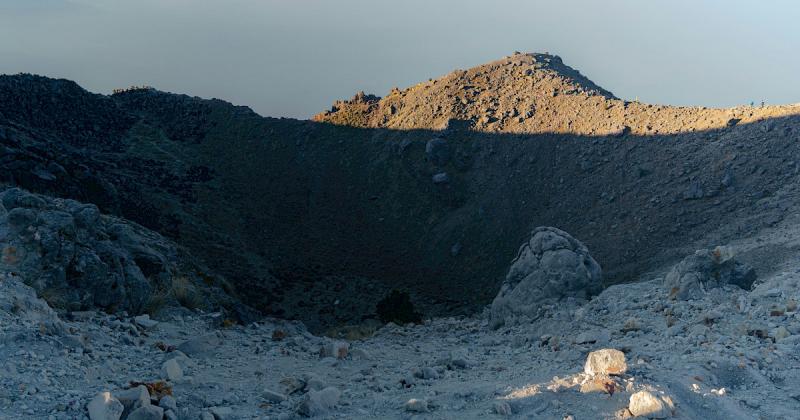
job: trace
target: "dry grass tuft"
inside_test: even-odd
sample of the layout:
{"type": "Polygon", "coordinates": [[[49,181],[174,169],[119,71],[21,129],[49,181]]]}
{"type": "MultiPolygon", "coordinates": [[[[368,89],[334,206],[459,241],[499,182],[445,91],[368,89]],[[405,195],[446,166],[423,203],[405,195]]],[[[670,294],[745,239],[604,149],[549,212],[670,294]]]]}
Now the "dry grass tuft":
{"type": "Polygon", "coordinates": [[[184,276],[177,276],[173,278],[171,288],[171,293],[180,304],[185,307],[191,309],[196,309],[204,307],[204,299],[201,293],[198,289],[196,285],[194,285],[190,279],[184,276]]]}
{"type": "Polygon", "coordinates": [[[172,387],[163,381],[147,382],[143,382],[131,381],[129,388],[135,388],[139,386],[144,385],[147,389],[149,394],[152,399],[159,400],[165,396],[170,395],[168,396],[173,396],[172,387]]]}

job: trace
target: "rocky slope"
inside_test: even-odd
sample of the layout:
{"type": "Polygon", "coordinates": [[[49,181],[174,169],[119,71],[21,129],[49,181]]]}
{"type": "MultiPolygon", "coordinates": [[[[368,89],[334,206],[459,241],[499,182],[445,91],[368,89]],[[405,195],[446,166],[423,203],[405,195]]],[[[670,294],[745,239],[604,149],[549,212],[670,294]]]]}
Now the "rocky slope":
{"type": "Polygon", "coordinates": [[[18,189],[0,186],[0,278],[17,281],[31,286],[49,305],[61,310],[102,310],[110,313],[155,314],[166,309],[181,307],[198,310],[224,310],[233,322],[251,321],[257,313],[241,303],[224,279],[210,275],[207,270],[182,249],[160,235],[134,223],[101,213],[95,205],[81,203],[68,199],[55,199],[18,189]]]}
{"type": "Polygon", "coordinates": [[[106,96],[89,93],[72,82],[28,75],[0,77],[0,418],[66,419],[411,418],[665,418],[793,418],[798,409],[798,292],[800,119],[794,106],[721,110],[654,106],[619,100],[551,55],[517,55],[379,98],[361,94],[310,121],[263,118],[244,107],[138,87],[106,96]],[[392,306],[423,322],[400,325],[377,322],[376,305],[392,288],[409,291],[416,310],[399,296],[392,306]],[[275,317],[260,318],[243,302],[275,317]]]}
{"type": "Polygon", "coordinates": [[[676,107],[644,104],[619,99],[565,64],[560,57],[547,54],[517,54],[466,70],[458,70],[442,77],[402,90],[395,88],[384,98],[359,93],[352,100],[336,102],[331,109],[314,117],[315,121],[351,126],[400,129],[442,129],[458,120],[479,131],[515,133],[561,133],[594,136],[632,134],[641,136],[652,135],[665,135],[723,128],[732,125],[797,114],[798,106],[742,107],[731,109],[713,109],[702,107],[676,107]]]}
{"type": "MultiPolygon", "coordinates": [[[[428,315],[472,313],[491,301],[499,289],[510,257],[532,226],[558,226],[587,243],[604,272],[604,285],[633,280],[645,272],[677,260],[699,248],[709,248],[780,222],[797,195],[796,180],[800,155],[795,106],[719,110],[652,106],[618,100],[551,56],[522,54],[398,92],[381,100],[362,95],[358,101],[373,104],[363,108],[337,104],[338,110],[313,122],[263,118],[243,107],[147,89],[133,89],[109,97],[87,93],[72,82],[25,75],[0,77],[0,175],[5,182],[37,192],[96,204],[101,211],[124,217],[171,238],[235,286],[248,303],[271,315],[302,319],[316,332],[333,325],[358,323],[374,314],[375,303],[395,287],[409,291],[414,302],[428,315]],[[495,121],[479,123],[491,107],[495,121]],[[391,118],[377,118],[395,108],[391,118]],[[442,109],[429,111],[423,103],[442,109]]],[[[755,262],[758,269],[771,270],[771,258],[755,262]]]]}
{"type": "MultiPolygon", "coordinates": [[[[386,325],[369,335],[351,336],[349,340],[314,336],[300,323],[267,318],[255,324],[217,329],[221,313],[171,312],[156,320],[82,311],[56,314],[15,278],[0,281],[0,418],[65,419],[151,418],[220,420],[225,419],[359,418],[412,419],[486,418],[605,419],[645,418],[710,419],[751,418],[792,419],[800,407],[797,379],[800,329],[798,283],[800,267],[795,259],[778,266],[774,275],[759,276],[751,291],[730,283],[711,284],[717,265],[724,266],[731,256],[754,249],[800,248],[797,211],[790,219],[727,248],[724,259],[706,266],[691,256],[677,266],[636,283],[611,286],[590,300],[568,296],[538,307],[537,315],[522,322],[491,329],[489,310],[471,317],[429,319],[419,325],[386,325]],[[693,270],[706,287],[691,299],[675,298],[665,277],[693,270]]],[[[515,278],[519,268],[508,271],[515,278]]]]}

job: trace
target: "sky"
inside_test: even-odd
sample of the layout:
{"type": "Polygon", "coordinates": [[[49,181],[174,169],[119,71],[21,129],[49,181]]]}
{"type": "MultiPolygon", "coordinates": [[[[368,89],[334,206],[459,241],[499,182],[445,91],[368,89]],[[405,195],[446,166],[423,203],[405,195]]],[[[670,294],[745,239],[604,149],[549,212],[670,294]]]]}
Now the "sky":
{"type": "Polygon", "coordinates": [[[404,88],[459,68],[468,68],[518,52],[551,52],[618,97],[670,105],[731,106],[765,101],[769,104],[800,103],[800,2],[793,0],[491,0],[0,0],[0,73],[11,74],[24,72],[74,80],[90,91],[107,94],[115,88],[148,84],[161,90],[220,99],[247,106],[264,116],[307,118],[330,107],[334,100],[350,98],[359,90],[383,96],[394,86],[404,88]]]}

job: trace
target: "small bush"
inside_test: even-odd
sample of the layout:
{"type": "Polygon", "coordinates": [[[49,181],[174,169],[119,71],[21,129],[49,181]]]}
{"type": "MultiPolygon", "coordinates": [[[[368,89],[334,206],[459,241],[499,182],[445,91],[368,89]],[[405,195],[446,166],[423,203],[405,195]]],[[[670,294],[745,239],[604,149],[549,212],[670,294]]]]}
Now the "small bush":
{"type": "Polygon", "coordinates": [[[422,319],[422,315],[416,311],[408,293],[397,290],[392,290],[389,294],[377,303],[376,307],[376,311],[379,318],[383,323],[393,322],[400,325],[411,323],[421,323],[422,319]]]}

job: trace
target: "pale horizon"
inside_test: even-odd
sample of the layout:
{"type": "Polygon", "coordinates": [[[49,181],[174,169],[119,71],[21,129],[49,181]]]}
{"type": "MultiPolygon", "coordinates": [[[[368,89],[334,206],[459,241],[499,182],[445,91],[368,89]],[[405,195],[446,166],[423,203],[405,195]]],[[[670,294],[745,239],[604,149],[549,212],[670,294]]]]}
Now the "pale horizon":
{"type": "Polygon", "coordinates": [[[37,2],[10,0],[0,5],[0,73],[13,74],[23,72],[73,80],[88,90],[103,94],[132,85],[150,85],[165,91],[223,100],[250,107],[263,116],[305,118],[328,109],[335,100],[351,98],[358,90],[384,97],[392,87],[404,88],[457,69],[473,67],[519,51],[556,53],[569,65],[621,98],[662,105],[724,107],[765,103],[771,105],[800,103],[800,87],[793,79],[800,71],[800,56],[794,51],[800,40],[800,4],[777,0],[768,6],[737,0],[720,7],[686,0],[642,2],[623,0],[599,3],[586,0],[555,2],[504,1],[488,7],[477,1],[444,1],[432,3],[416,0],[400,4],[354,0],[331,2],[312,0],[301,2],[236,0],[222,4],[206,0],[165,2],[150,0],[137,2],[86,0],[46,0],[37,2]]]}

